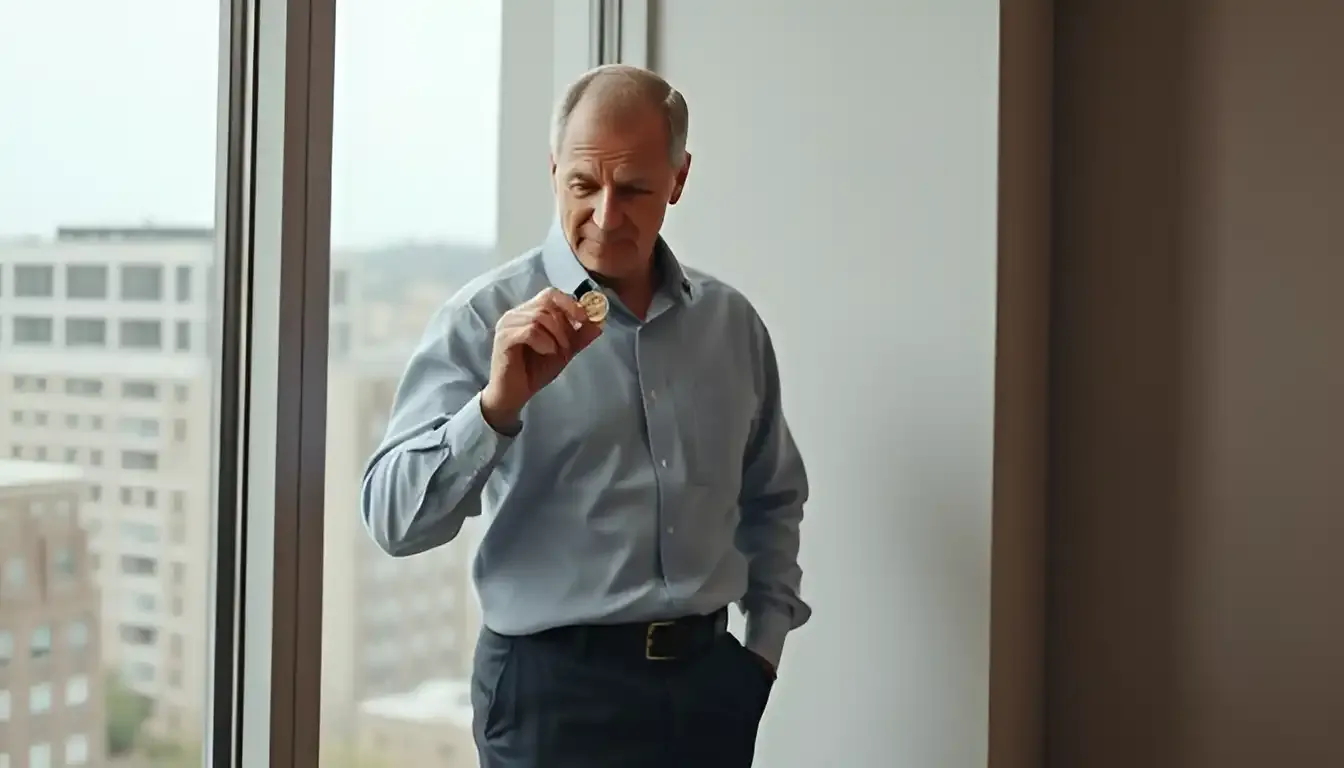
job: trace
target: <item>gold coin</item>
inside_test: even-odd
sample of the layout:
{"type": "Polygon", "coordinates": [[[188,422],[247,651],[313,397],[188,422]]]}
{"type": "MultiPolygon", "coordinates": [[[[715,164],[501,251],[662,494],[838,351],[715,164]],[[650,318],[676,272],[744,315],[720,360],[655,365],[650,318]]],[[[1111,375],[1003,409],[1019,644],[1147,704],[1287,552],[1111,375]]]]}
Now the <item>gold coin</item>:
{"type": "Polygon", "coordinates": [[[578,300],[589,320],[594,323],[602,323],[608,314],[608,301],[605,295],[597,291],[588,291],[578,300]]]}

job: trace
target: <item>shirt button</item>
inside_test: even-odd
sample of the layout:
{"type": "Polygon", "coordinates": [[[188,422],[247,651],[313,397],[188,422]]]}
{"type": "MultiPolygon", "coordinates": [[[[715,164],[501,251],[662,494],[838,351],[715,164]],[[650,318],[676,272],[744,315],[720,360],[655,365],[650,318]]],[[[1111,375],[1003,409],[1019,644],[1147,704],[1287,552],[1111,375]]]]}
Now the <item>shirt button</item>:
{"type": "Polygon", "coordinates": [[[649,394],[650,399],[656,401],[657,399],[657,395],[656,390],[651,390],[650,389],[649,394]]]}
{"type": "Polygon", "coordinates": [[[670,526],[666,528],[666,532],[669,534],[673,534],[675,532],[675,528],[670,526]]]}
{"type": "Polygon", "coordinates": [[[667,468],[668,467],[668,463],[666,459],[661,459],[660,463],[663,468],[667,468]]]}

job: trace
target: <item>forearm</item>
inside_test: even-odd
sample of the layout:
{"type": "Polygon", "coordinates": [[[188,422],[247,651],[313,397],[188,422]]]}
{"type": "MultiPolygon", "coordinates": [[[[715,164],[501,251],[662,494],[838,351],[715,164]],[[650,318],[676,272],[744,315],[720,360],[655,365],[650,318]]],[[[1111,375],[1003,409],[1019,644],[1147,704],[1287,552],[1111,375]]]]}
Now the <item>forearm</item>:
{"type": "Polygon", "coordinates": [[[799,530],[802,514],[801,503],[752,511],[744,510],[744,519],[738,533],[738,546],[748,560],[748,589],[740,605],[747,619],[746,646],[777,667],[780,661],[787,634],[807,621],[812,610],[800,597],[802,571],[798,564],[799,530]]]}
{"type": "Polygon", "coordinates": [[[466,518],[480,513],[480,493],[487,479],[513,439],[492,429],[482,416],[479,394],[446,420],[429,423],[405,438],[391,437],[369,463],[362,482],[361,503],[363,522],[377,544],[392,556],[409,556],[444,544],[456,538],[466,518]]]}

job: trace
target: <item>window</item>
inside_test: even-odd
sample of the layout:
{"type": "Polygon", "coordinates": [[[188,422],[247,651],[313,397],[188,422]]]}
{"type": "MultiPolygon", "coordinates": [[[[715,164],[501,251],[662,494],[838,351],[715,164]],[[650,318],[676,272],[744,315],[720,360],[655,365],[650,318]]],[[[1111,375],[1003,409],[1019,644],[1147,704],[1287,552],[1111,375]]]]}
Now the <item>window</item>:
{"type": "Polygon", "coordinates": [[[122,469],[133,470],[156,470],[158,467],[158,454],[153,452],[133,450],[123,451],[121,455],[121,465],[122,469]]]}
{"type": "Polygon", "coordinates": [[[55,549],[53,556],[53,567],[56,574],[61,577],[70,577],[75,575],[77,566],[74,554],[70,549],[63,547],[55,549]]]}
{"type": "Polygon", "coordinates": [[[157,636],[157,630],[151,627],[124,625],[120,627],[120,633],[122,641],[129,646],[146,646],[154,644],[157,636]]]}
{"type": "Polygon", "coordinates": [[[154,526],[146,523],[132,522],[121,522],[122,537],[127,541],[136,544],[151,544],[157,542],[160,537],[158,529],[154,526]]]}
{"type": "Polygon", "coordinates": [[[157,320],[122,320],[119,325],[120,345],[121,349],[140,350],[159,350],[163,348],[162,323],[157,320]]]}
{"type": "Polygon", "coordinates": [[[189,322],[185,321],[177,321],[175,324],[175,348],[177,352],[189,352],[191,348],[191,326],[189,322]]]}
{"type": "Polygon", "coordinates": [[[153,576],[157,570],[157,562],[153,558],[125,555],[121,557],[121,573],[128,576],[153,576]]]}
{"type": "Polygon", "coordinates": [[[130,678],[135,682],[143,684],[152,683],[156,676],[154,666],[147,662],[137,662],[130,665],[129,672],[130,678]]]}
{"type": "Polygon", "coordinates": [[[159,436],[160,430],[160,423],[156,418],[138,417],[121,417],[116,424],[118,432],[130,436],[146,438],[154,438],[159,436]]]}
{"type": "Polygon", "coordinates": [[[67,766],[81,766],[88,764],[89,752],[87,737],[81,734],[77,734],[68,737],[66,741],[64,758],[67,766]]]}
{"type": "Polygon", "coordinates": [[[14,316],[12,338],[14,345],[41,346],[48,346],[53,343],[54,331],[54,324],[52,318],[48,317],[26,316],[14,316]]]}
{"type": "Polygon", "coordinates": [[[51,627],[43,625],[36,628],[32,631],[30,642],[30,656],[35,659],[43,659],[50,655],[52,647],[52,638],[51,627]]]}
{"type": "Polygon", "coordinates": [[[108,298],[108,268],[104,265],[71,265],[66,267],[66,297],[70,299],[89,300],[103,300],[108,298]]]}
{"type": "Polygon", "coordinates": [[[54,267],[49,265],[16,264],[13,268],[14,281],[13,294],[15,298],[50,298],[54,297],[55,274],[54,267]]]}
{"type": "MultiPolygon", "coordinates": [[[[338,74],[345,73],[336,88],[333,157],[327,438],[330,444],[353,445],[361,463],[382,439],[398,381],[412,349],[445,299],[497,260],[493,214],[477,208],[481,201],[460,199],[451,215],[442,214],[442,205],[422,205],[409,190],[432,186],[444,167],[492,186],[498,174],[498,155],[434,140],[435,136],[475,136],[492,143],[499,132],[499,52],[482,44],[500,39],[500,2],[337,4],[338,74]],[[397,216],[375,221],[367,215],[367,184],[384,189],[383,206],[396,199],[397,216]],[[417,94],[447,83],[457,84],[452,111],[417,94]],[[412,131],[373,117],[385,109],[414,121],[412,131]],[[377,348],[386,366],[378,371],[361,362],[361,349],[377,348]],[[402,74],[395,92],[377,83],[385,66],[402,74]],[[422,37],[442,40],[441,46],[405,45],[422,37]],[[403,32],[408,38],[393,39],[383,29],[403,32]]],[[[349,624],[327,618],[322,631],[360,651],[351,662],[356,679],[381,680],[386,693],[411,697],[422,683],[470,676],[466,659],[444,652],[435,640],[470,620],[463,609],[474,600],[430,612],[431,596],[414,585],[426,583],[425,563],[434,563],[436,591],[469,590],[469,560],[442,548],[404,560],[358,557],[353,567],[323,571],[324,588],[334,592],[371,590],[383,604],[401,596],[413,596],[381,613],[372,605],[373,621],[360,609],[349,624]],[[366,633],[375,628],[383,639],[369,643],[366,633]]],[[[356,502],[362,470],[328,463],[328,508],[348,504],[337,516],[358,516],[356,502]]],[[[436,758],[431,741],[427,763],[442,767],[474,766],[476,760],[457,753],[436,758]]],[[[324,691],[323,718],[340,716],[340,691],[324,691]]],[[[370,760],[401,763],[396,746],[370,749],[370,760]]],[[[322,748],[334,753],[357,746],[334,738],[322,748]]],[[[343,561],[354,550],[328,554],[343,561]]],[[[451,738],[471,743],[466,730],[451,738]]]]}
{"type": "Polygon", "coordinates": [[[79,650],[88,646],[88,625],[82,621],[75,621],[69,625],[67,637],[69,646],[73,649],[79,650]]]}
{"type": "MultiPolygon", "coordinates": [[[[535,113],[554,83],[551,14],[508,11],[502,1],[277,3],[223,0],[226,5],[160,0],[80,4],[73,25],[70,4],[0,0],[0,71],[25,71],[41,61],[40,77],[0,78],[0,109],[14,129],[0,136],[0,242],[6,243],[0,299],[0,374],[16,381],[0,419],[0,451],[65,458],[75,448],[90,490],[77,509],[89,541],[50,543],[45,556],[27,555],[25,593],[70,562],[91,588],[57,590],[97,601],[96,614],[52,613],[43,663],[29,659],[32,623],[0,633],[0,664],[24,667],[9,689],[16,708],[26,708],[31,684],[48,685],[46,728],[0,732],[6,759],[21,766],[140,765],[145,755],[105,754],[107,722],[84,721],[128,700],[153,716],[128,718],[123,741],[183,748],[161,762],[234,768],[270,764],[267,728],[322,735],[323,768],[355,762],[354,728],[321,729],[322,723],[354,723],[365,699],[411,692],[424,680],[464,675],[462,659],[432,648],[414,660],[407,655],[467,616],[458,610],[395,618],[375,669],[361,657],[362,615],[343,617],[341,595],[364,594],[371,566],[356,507],[360,466],[373,448],[369,426],[383,423],[408,345],[418,340],[432,312],[460,286],[522,244],[496,244],[496,231],[543,231],[551,212],[544,199],[498,212],[500,160],[542,149],[535,141],[501,150],[500,115],[535,113]],[[328,487],[330,553],[296,520],[308,488],[328,487]],[[328,571],[326,627],[316,623],[323,601],[303,601],[274,584],[323,585],[317,569],[325,554],[343,565],[328,571]],[[501,46],[505,15],[527,20],[524,38],[548,40],[548,46],[501,46]],[[531,80],[511,104],[502,103],[500,58],[507,53],[512,71],[531,80]],[[333,675],[301,676],[297,668],[321,646],[325,632],[338,652],[321,660],[333,675]],[[205,740],[224,744],[241,732],[241,752],[230,761],[200,755],[205,740]],[[336,43],[320,15],[324,4],[340,15],[336,71],[320,57],[336,43]],[[243,729],[233,714],[265,710],[272,714],[243,729]],[[214,659],[238,664],[238,681],[210,669],[214,659]],[[330,410],[314,401],[329,381],[330,410]],[[141,504],[120,505],[123,484],[141,504]],[[172,659],[156,641],[174,635],[172,659]],[[20,410],[29,416],[18,428],[6,414],[20,410]]],[[[471,768],[468,730],[454,729],[428,738],[426,768],[471,768]]],[[[440,576],[465,585],[467,559],[459,555],[441,572],[402,567],[380,588],[387,595],[440,576]]],[[[582,61],[590,48],[584,22],[567,57],[582,61]]],[[[391,749],[368,763],[395,763],[402,756],[391,749]]]]}
{"type": "Polygon", "coordinates": [[[120,298],[124,301],[143,301],[154,302],[161,301],[163,297],[163,265],[127,265],[122,267],[120,273],[121,286],[120,291],[120,298]]]}
{"type": "Polygon", "coordinates": [[[66,394],[76,396],[94,397],[101,396],[103,389],[103,384],[100,380],[92,379],[73,378],[65,380],[65,390],[66,394]]]}
{"type": "Polygon", "coordinates": [[[13,386],[16,391],[23,392],[33,392],[38,393],[46,391],[48,386],[46,377],[16,376],[13,381],[13,386]]]}
{"type": "Polygon", "coordinates": [[[89,687],[88,678],[81,675],[70,678],[66,683],[65,696],[64,702],[66,706],[73,707],[83,705],[88,701],[89,695],[89,687]]]}
{"type": "Polygon", "coordinates": [[[106,320],[93,318],[71,318],[65,319],[65,327],[66,345],[73,347],[101,347],[106,345],[107,339],[106,320]]]}
{"type": "Polygon", "coordinates": [[[191,283],[192,270],[190,266],[180,265],[176,269],[176,301],[181,304],[185,304],[190,303],[192,298],[191,283]]]}
{"type": "Polygon", "coordinates": [[[32,686],[29,691],[29,711],[33,714],[44,714],[50,711],[52,702],[52,693],[50,683],[40,683],[32,686]]]}
{"type": "Polygon", "coordinates": [[[127,381],[122,384],[121,394],[124,399],[133,400],[153,400],[157,399],[158,395],[157,385],[151,382],[131,381],[127,381]]]}

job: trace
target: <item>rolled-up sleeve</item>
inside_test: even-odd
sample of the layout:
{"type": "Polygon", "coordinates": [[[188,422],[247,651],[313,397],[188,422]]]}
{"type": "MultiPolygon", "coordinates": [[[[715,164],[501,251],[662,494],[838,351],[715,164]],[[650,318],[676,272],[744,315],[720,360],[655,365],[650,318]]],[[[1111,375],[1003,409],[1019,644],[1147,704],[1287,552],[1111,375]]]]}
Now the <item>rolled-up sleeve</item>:
{"type": "Polygon", "coordinates": [[[748,559],[748,589],[741,605],[746,618],[746,646],[775,665],[779,664],[787,633],[803,625],[811,617],[811,609],[800,597],[802,573],[798,560],[803,509],[809,493],[807,473],[783,412],[778,368],[774,348],[763,324],[757,323],[756,347],[758,354],[758,374],[761,385],[760,405],[744,459],[744,470],[740,496],[741,520],[737,534],[737,546],[748,559]]]}
{"type": "Polygon", "coordinates": [[[498,433],[484,421],[480,406],[480,392],[487,382],[493,330],[468,304],[454,299],[437,314],[413,354],[398,387],[385,438],[368,463],[362,480],[361,507],[363,522],[378,546],[393,556],[413,555],[455,539],[466,517],[480,514],[480,495],[486,480],[512,442],[512,437],[498,433]]]}

